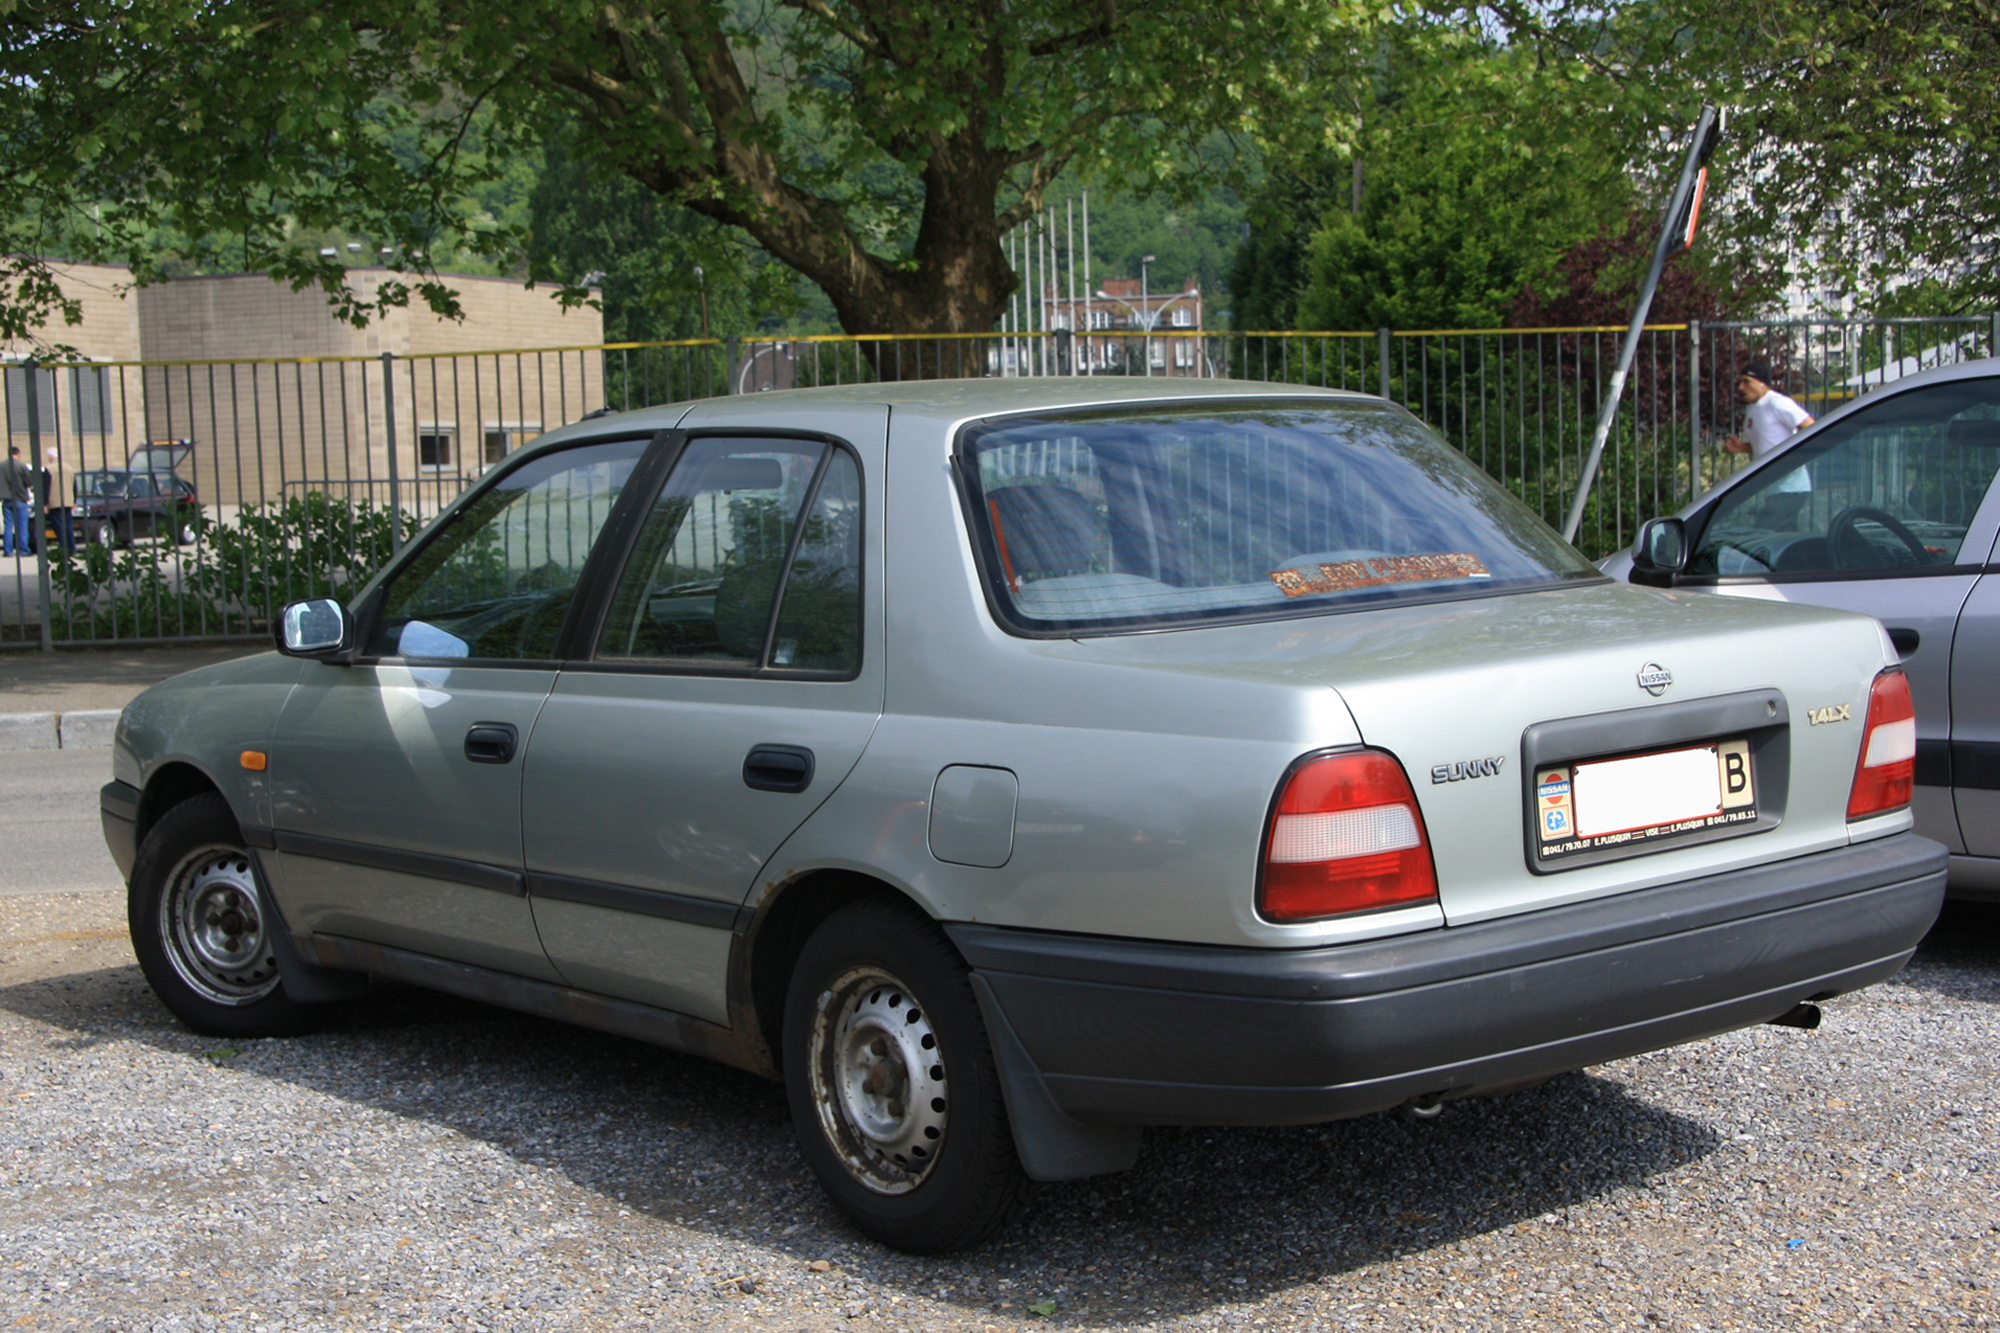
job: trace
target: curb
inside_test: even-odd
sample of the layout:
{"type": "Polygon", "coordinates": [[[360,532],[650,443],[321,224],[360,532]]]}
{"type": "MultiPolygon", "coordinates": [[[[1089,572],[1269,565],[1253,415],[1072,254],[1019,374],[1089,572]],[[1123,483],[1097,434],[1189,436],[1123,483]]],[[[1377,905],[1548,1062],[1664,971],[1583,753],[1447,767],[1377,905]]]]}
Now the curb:
{"type": "Polygon", "coordinates": [[[112,745],[120,712],[116,710],[82,710],[63,713],[52,712],[0,714],[0,751],[107,748],[112,745]]]}

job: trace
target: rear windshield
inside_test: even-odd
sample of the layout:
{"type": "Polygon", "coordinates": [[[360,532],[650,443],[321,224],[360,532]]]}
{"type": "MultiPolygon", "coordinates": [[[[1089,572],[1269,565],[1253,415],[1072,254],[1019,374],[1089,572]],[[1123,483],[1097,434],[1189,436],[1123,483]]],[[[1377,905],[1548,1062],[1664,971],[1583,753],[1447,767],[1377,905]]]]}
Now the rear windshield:
{"type": "Polygon", "coordinates": [[[977,423],[961,436],[960,454],[988,588],[1004,622],[1025,633],[1128,630],[1218,620],[1261,619],[1543,587],[1602,576],[1530,510],[1415,419],[1384,404],[1203,404],[977,423]]]}

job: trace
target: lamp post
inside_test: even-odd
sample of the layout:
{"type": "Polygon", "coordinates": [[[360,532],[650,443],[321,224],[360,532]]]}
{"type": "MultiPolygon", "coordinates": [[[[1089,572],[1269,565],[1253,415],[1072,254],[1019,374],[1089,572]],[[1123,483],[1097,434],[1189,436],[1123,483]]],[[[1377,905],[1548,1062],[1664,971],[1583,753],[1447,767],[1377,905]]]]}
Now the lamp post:
{"type": "MultiPolygon", "coordinates": [[[[1189,293],[1178,293],[1166,299],[1158,310],[1133,306],[1131,302],[1101,289],[1094,293],[1098,300],[1114,301],[1124,306],[1133,313],[1135,319],[1145,333],[1147,346],[1145,374],[1150,375],[1150,336],[1161,314],[1189,293]]],[[[1142,276],[1142,303],[1149,299],[1144,293],[1145,282],[1142,276]]]]}
{"type": "Polygon", "coordinates": [[[1145,331],[1144,346],[1144,375],[1151,376],[1151,333],[1153,328],[1154,316],[1150,306],[1149,291],[1149,267],[1156,257],[1152,254],[1145,254],[1141,258],[1142,280],[1142,306],[1146,313],[1142,318],[1142,325],[1145,331]]]}
{"type": "Polygon", "coordinates": [[[705,271],[702,265],[697,264],[693,266],[693,273],[697,281],[700,295],[702,326],[702,335],[704,339],[709,337],[709,321],[705,282],[705,271]]]}

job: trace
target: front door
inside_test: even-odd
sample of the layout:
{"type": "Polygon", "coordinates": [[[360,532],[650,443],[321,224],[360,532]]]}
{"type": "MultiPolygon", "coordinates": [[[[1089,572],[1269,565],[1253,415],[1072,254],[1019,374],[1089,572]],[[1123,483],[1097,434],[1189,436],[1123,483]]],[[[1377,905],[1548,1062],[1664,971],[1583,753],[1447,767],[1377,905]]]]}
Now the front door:
{"type": "MultiPolygon", "coordinates": [[[[1951,768],[1958,820],[1968,854],[1985,857],[2000,857],[2000,689],[1996,689],[1996,675],[2000,675],[2000,576],[1989,574],[1981,579],[1965,605],[1952,656],[1953,722],[1951,768]]],[[[1976,877],[1989,892],[2000,880],[2000,875],[1976,877]]]]}
{"type": "Polygon", "coordinates": [[[1949,381],[1897,394],[1830,424],[1725,492],[1705,514],[1690,565],[1688,583],[1714,582],[1718,592],[1842,608],[1877,617],[1898,643],[1916,707],[1919,750],[1913,811],[1918,832],[1965,851],[1952,795],[1949,747],[1954,730],[1954,634],[2000,525],[2000,501],[1989,498],[2000,462],[2000,378],[1949,381]]]}
{"type": "Polygon", "coordinates": [[[278,897],[291,928],[338,935],[541,978],[555,978],[537,937],[522,878],[521,753],[556,677],[557,643],[589,551],[647,442],[625,440],[586,445],[530,459],[476,494],[414,552],[384,589],[358,664],[310,666],[280,717],[272,752],[278,897]]]}
{"type": "Polygon", "coordinates": [[[766,860],[851,771],[875,726],[883,700],[880,629],[879,493],[886,412],[866,409],[815,417],[814,426],[843,438],[692,434],[634,543],[589,662],[565,668],[536,725],[525,768],[526,859],[533,912],[549,956],[569,984],[723,1023],[732,926],[766,860]]]}

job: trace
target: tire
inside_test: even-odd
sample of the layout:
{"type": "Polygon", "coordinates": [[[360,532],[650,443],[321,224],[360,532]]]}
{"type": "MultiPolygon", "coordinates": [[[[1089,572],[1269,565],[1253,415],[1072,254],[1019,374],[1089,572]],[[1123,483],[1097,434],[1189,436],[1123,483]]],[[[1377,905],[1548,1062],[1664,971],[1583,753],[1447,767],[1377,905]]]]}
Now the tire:
{"type": "Polygon", "coordinates": [[[1003,1227],[1026,1193],[1027,1182],[1014,1148],[995,1063],[965,965],[935,923],[895,901],[870,899],[847,906],[828,918],[809,939],[790,978],[780,1056],[794,1126],[802,1151],[832,1202],[868,1237],[911,1253],[944,1253],[977,1244],[1003,1227]]]}
{"type": "Polygon", "coordinates": [[[85,530],[85,538],[91,544],[110,550],[125,544],[115,523],[109,520],[99,520],[88,525],[85,530]]]}
{"type": "Polygon", "coordinates": [[[316,1026],[328,1006],[298,1004],[283,991],[267,926],[273,919],[263,904],[237,824],[224,799],[212,792],[188,800],[170,809],[146,835],[136,855],[128,893],[128,921],[134,949],[146,979],[166,1007],[188,1027],[203,1035],[243,1038],[294,1035],[316,1026]]]}

